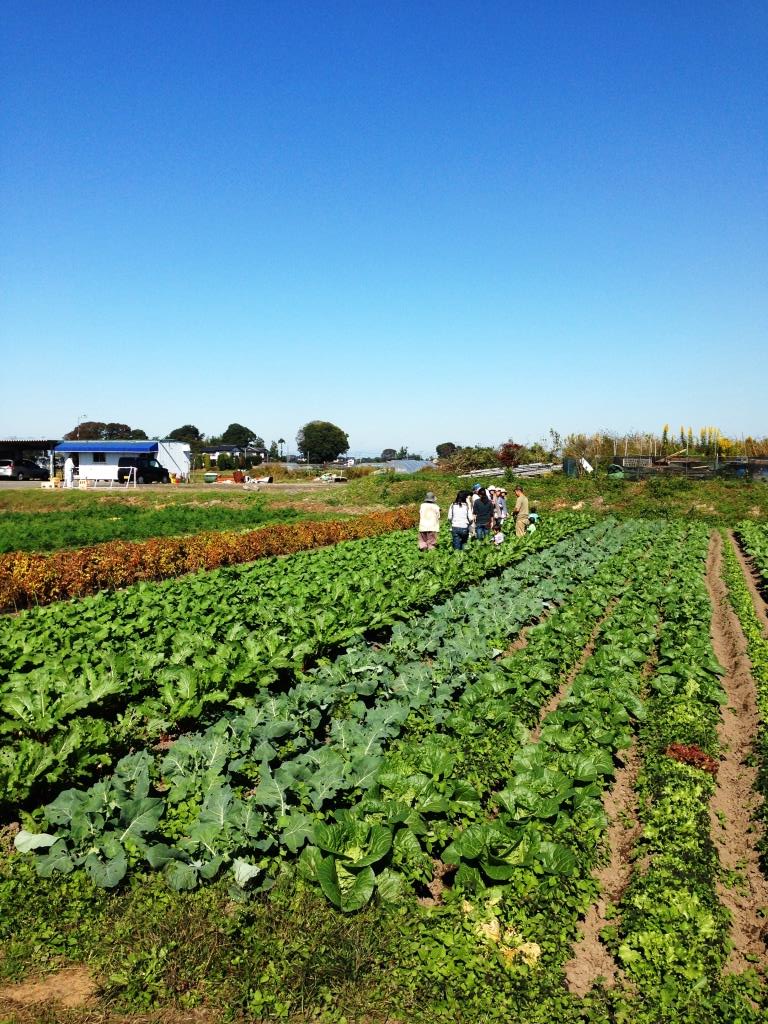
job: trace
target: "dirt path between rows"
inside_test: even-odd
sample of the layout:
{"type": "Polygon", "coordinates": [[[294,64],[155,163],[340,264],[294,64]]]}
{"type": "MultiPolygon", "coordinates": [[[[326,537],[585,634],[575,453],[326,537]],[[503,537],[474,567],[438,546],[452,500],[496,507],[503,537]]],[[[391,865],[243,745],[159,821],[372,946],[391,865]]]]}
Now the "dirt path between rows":
{"type": "Polygon", "coordinates": [[[83,1007],[93,1006],[97,986],[87,967],[69,967],[35,980],[31,980],[0,988],[0,1012],[6,1013],[5,1007],[9,1007],[9,1012],[16,1013],[20,1008],[50,1003],[54,1003],[63,1008],[83,1007]]]}
{"type": "Polygon", "coordinates": [[[730,887],[718,881],[718,896],[732,916],[731,935],[734,945],[726,967],[736,973],[756,965],[763,973],[768,965],[761,913],[768,904],[768,884],[760,869],[757,846],[761,830],[756,818],[756,810],[762,800],[755,791],[757,768],[748,764],[759,725],[755,687],[744,634],[728,599],[727,589],[722,576],[722,537],[718,531],[712,531],[707,561],[706,578],[712,605],[711,639],[715,655],[726,671],[721,680],[729,702],[723,709],[718,734],[722,749],[715,793],[710,804],[710,821],[711,833],[722,867],[736,875],[736,884],[730,887]]]}
{"type": "Polygon", "coordinates": [[[85,966],[69,966],[42,977],[0,987],[0,1023],[5,1024],[49,1024],[54,1020],[59,1024],[213,1024],[221,1019],[220,1013],[203,1008],[183,1011],[174,1009],[159,1010],[151,1013],[113,1013],[109,1008],[98,1005],[98,986],[90,970],[85,966]]]}
{"type": "Polygon", "coordinates": [[[573,958],[563,966],[569,991],[580,997],[585,996],[598,978],[603,978],[609,987],[615,985],[618,973],[617,964],[600,938],[600,931],[615,919],[608,916],[608,904],[617,904],[629,882],[633,869],[631,854],[642,830],[639,820],[637,796],[635,788],[639,763],[636,743],[620,754],[623,764],[617,772],[614,784],[603,798],[603,804],[609,823],[605,841],[610,854],[609,862],[593,874],[600,887],[600,897],[590,908],[580,928],[580,937],[575,945],[573,958]]]}
{"type": "Polygon", "coordinates": [[[760,589],[757,575],[751,563],[742,550],[732,531],[729,531],[729,537],[741,566],[748,588],[750,592],[755,610],[763,629],[764,634],[768,639],[768,609],[760,589]]]}

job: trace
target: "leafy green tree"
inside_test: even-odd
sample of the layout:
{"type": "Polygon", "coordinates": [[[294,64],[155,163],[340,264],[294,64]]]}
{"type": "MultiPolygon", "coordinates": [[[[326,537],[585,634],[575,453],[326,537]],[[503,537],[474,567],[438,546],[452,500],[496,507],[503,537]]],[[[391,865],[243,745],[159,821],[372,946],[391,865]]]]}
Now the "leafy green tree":
{"type": "Polygon", "coordinates": [[[328,462],[334,460],[341,454],[349,450],[349,442],[348,435],[336,425],[326,421],[310,421],[301,428],[296,436],[297,445],[299,450],[308,461],[328,462]]]}
{"type": "Polygon", "coordinates": [[[221,439],[223,443],[245,448],[252,442],[258,446],[263,448],[264,443],[262,438],[258,437],[255,432],[239,423],[231,423],[224,432],[221,439]]]}
{"type": "Polygon", "coordinates": [[[385,448],[382,452],[380,458],[384,461],[389,461],[394,460],[397,456],[397,451],[392,448],[385,448]]]}
{"type": "Polygon", "coordinates": [[[105,424],[103,432],[102,439],[107,440],[116,440],[129,439],[131,435],[131,427],[127,424],[114,422],[105,424]]]}
{"type": "Polygon", "coordinates": [[[197,427],[191,424],[187,424],[171,431],[168,435],[168,439],[190,444],[197,444],[202,442],[203,436],[197,427]]]}
{"type": "Polygon", "coordinates": [[[85,421],[63,436],[65,440],[109,440],[146,439],[147,435],[144,431],[132,429],[128,424],[111,422],[107,423],[100,421],[85,421]]]}
{"type": "Polygon", "coordinates": [[[268,457],[270,461],[275,461],[279,459],[279,455],[278,444],[273,440],[270,445],[268,453],[268,457]]]}
{"type": "Polygon", "coordinates": [[[436,454],[439,459],[448,459],[456,452],[457,446],[451,442],[446,442],[436,446],[436,454]]]}

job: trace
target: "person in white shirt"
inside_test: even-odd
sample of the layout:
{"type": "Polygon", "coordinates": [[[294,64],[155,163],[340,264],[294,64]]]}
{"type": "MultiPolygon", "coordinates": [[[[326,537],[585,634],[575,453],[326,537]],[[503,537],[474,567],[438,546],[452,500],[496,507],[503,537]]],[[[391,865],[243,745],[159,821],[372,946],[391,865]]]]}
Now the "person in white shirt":
{"type": "Polygon", "coordinates": [[[462,550],[468,539],[472,520],[472,508],[468,501],[468,491],[459,491],[454,502],[450,507],[448,513],[448,518],[452,528],[452,542],[454,550],[462,550]]]}
{"type": "Polygon", "coordinates": [[[433,550],[436,546],[440,520],[440,509],[435,496],[433,492],[429,491],[420,507],[419,514],[419,539],[418,544],[420,550],[433,550]]]}

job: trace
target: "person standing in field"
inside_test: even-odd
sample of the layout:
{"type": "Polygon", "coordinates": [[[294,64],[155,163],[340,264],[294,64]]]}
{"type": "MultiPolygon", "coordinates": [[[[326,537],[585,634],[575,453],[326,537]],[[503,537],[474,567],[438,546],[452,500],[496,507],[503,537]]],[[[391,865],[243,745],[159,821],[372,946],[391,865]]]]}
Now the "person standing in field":
{"type": "Polygon", "coordinates": [[[419,511],[419,538],[418,545],[420,550],[431,550],[436,547],[437,537],[440,521],[440,509],[433,491],[428,491],[419,511]]]}
{"type": "Polygon", "coordinates": [[[448,509],[448,518],[452,531],[452,543],[454,550],[462,550],[469,539],[470,527],[472,520],[472,514],[468,492],[463,490],[457,493],[455,500],[448,509]]]}
{"type": "Polygon", "coordinates": [[[495,511],[495,517],[494,524],[498,529],[503,530],[504,522],[507,517],[506,491],[502,488],[498,488],[496,492],[495,511]]]}
{"type": "Polygon", "coordinates": [[[492,501],[489,499],[485,489],[481,488],[476,497],[473,504],[473,510],[475,521],[475,534],[477,539],[481,540],[488,537],[493,518],[494,510],[492,501]]]}
{"type": "Polygon", "coordinates": [[[524,537],[529,523],[529,501],[523,490],[522,486],[518,484],[515,488],[516,500],[514,509],[514,513],[516,518],[515,531],[516,537],[524,537]]]}

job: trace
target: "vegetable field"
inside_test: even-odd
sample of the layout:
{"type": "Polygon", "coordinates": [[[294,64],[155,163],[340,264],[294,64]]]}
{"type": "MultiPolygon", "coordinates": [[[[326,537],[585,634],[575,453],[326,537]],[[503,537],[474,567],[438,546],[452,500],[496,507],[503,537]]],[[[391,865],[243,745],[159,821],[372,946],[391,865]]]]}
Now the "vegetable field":
{"type": "MultiPolygon", "coordinates": [[[[72,963],[87,971],[101,1013],[193,1010],[201,1020],[548,1022],[746,1022],[766,1019],[765,795],[768,790],[768,624],[762,595],[768,582],[768,530],[752,521],[718,532],[696,520],[615,519],[571,512],[545,517],[539,531],[497,547],[476,542],[457,554],[443,535],[436,552],[419,552],[411,529],[36,608],[0,620],[0,804],[8,849],[0,870],[0,1012],[8,1000],[20,1020],[50,1019],[21,1004],[13,984],[36,967],[52,973],[72,963]]],[[[55,1019],[89,1020],[85,1009],[55,1019]]]]}

